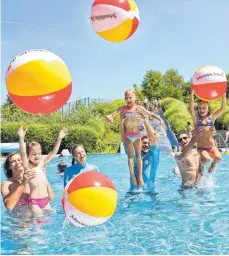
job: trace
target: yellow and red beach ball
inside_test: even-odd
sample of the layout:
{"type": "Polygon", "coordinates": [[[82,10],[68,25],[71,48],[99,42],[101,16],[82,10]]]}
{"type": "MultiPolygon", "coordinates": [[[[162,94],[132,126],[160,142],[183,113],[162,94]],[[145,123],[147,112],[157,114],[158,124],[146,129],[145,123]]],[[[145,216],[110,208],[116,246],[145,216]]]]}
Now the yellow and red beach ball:
{"type": "Polygon", "coordinates": [[[214,66],[204,66],[196,71],[193,76],[192,81],[192,87],[197,97],[203,100],[208,101],[215,100],[223,96],[227,89],[227,81],[226,74],[223,70],[218,67],[214,66]]]}
{"type": "Polygon", "coordinates": [[[6,85],[10,97],[15,104],[24,111],[33,114],[49,114],[55,112],[67,102],[72,92],[72,82],[70,73],[64,61],[53,53],[45,50],[41,50],[32,50],[26,51],[18,55],[10,64],[6,72],[6,85]]]}
{"type": "Polygon", "coordinates": [[[112,182],[108,177],[101,173],[96,171],[87,171],[78,175],[70,181],[67,185],[63,194],[62,201],[62,206],[65,214],[67,218],[72,224],[76,226],[83,227],[103,224],[105,222],[113,215],[116,209],[118,197],[116,190],[112,182]]]}
{"type": "Polygon", "coordinates": [[[99,36],[106,40],[114,42],[120,42],[125,40],[132,36],[138,28],[140,18],[139,17],[139,11],[137,6],[134,0],[95,0],[92,6],[91,13],[91,19],[94,29],[99,36]]]}

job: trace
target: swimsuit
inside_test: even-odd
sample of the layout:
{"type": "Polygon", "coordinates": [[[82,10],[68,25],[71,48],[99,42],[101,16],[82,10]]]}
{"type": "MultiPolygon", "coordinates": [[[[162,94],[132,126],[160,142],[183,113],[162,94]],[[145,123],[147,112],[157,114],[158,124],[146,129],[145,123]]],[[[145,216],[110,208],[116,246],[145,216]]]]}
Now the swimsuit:
{"type": "MultiPolygon", "coordinates": [[[[214,124],[210,116],[208,116],[207,119],[207,123],[205,124],[202,119],[198,119],[196,126],[198,127],[205,126],[214,126],[214,124]]],[[[212,151],[213,147],[214,146],[206,148],[200,147],[196,148],[199,150],[204,150],[208,152],[209,154],[213,154],[214,152],[212,151]]]]}
{"type": "MultiPolygon", "coordinates": [[[[141,133],[140,131],[138,132],[134,132],[130,133],[128,132],[124,132],[124,136],[133,142],[140,138],[141,138],[141,133]]],[[[132,111],[127,108],[128,107],[123,107],[123,114],[124,112],[126,116],[136,116],[137,114],[138,113],[134,110],[132,110],[132,111]]]]}
{"type": "Polygon", "coordinates": [[[41,210],[42,209],[45,208],[49,202],[49,201],[48,197],[44,197],[46,198],[34,199],[32,198],[28,199],[28,204],[35,205],[39,206],[41,210]]]}
{"type": "Polygon", "coordinates": [[[33,199],[31,198],[27,200],[25,200],[22,198],[20,198],[16,205],[16,207],[27,205],[36,205],[40,207],[42,210],[49,202],[49,201],[48,197],[44,198],[38,199],[33,199]]]}

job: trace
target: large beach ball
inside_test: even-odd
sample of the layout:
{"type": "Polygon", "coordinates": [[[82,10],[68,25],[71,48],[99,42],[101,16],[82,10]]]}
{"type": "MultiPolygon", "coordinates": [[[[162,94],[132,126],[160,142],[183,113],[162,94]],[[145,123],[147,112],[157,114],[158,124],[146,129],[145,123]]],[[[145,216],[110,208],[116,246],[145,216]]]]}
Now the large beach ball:
{"type": "Polygon", "coordinates": [[[223,96],[223,95],[226,91],[227,87],[227,82],[226,73],[221,69],[215,66],[206,66],[199,69],[195,72],[193,77],[192,80],[192,87],[197,97],[204,100],[209,101],[217,99],[223,96]]]}
{"type": "Polygon", "coordinates": [[[76,226],[83,227],[103,224],[105,222],[113,215],[116,209],[118,196],[115,188],[113,184],[110,179],[103,174],[96,171],[87,171],[78,175],[71,180],[67,185],[63,194],[62,201],[62,206],[64,211],[67,218],[72,224],[76,226]]]}
{"type": "Polygon", "coordinates": [[[133,0],[95,0],[92,6],[91,13],[91,20],[94,28],[97,34],[104,39],[110,41],[115,42],[119,42],[123,41],[127,39],[133,35],[137,29],[139,24],[139,12],[138,8],[136,4],[133,0]]]}
{"type": "Polygon", "coordinates": [[[72,92],[72,82],[70,73],[64,61],[53,53],[45,50],[29,50],[18,55],[10,64],[6,72],[6,84],[10,98],[11,98],[15,105],[24,111],[33,114],[49,114],[55,112],[67,102],[72,92]]]}

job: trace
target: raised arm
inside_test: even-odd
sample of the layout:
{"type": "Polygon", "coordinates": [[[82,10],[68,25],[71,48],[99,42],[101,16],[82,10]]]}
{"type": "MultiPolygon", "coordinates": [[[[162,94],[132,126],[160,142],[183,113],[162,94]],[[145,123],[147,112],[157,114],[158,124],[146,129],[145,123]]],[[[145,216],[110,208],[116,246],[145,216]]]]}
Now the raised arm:
{"type": "Polygon", "coordinates": [[[26,134],[27,130],[28,129],[24,130],[23,131],[23,127],[21,126],[18,131],[19,139],[19,145],[20,153],[22,160],[23,167],[26,169],[28,168],[28,160],[26,150],[26,143],[24,142],[24,138],[26,134]]]}
{"type": "Polygon", "coordinates": [[[58,152],[58,150],[59,150],[62,139],[68,134],[68,129],[66,128],[64,128],[60,131],[55,144],[53,149],[44,160],[44,165],[45,165],[55,157],[58,152]]]}
{"type": "Polygon", "coordinates": [[[152,118],[154,118],[160,121],[161,126],[165,129],[166,129],[166,126],[164,122],[160,116],[155,114],[154,113],[147,110],[143,107],[142,106],[138,106],[137,109],[142,113],[152,118]]]}
{"type": "Polygon", "coordinates": [[[186,157],[190,154],[197,139],[197,136],[202,133],[202,127],[196,127],[194,131],[194,133],[192,138],[188,144],[182,151],[183,152],[179,153],[181,152],[175,153],[175,156],[176,160],[180,160],[184,158],[185,157],[186,157]]]}
{"type": "Polygon", "coordinates": [[[145,117],[143,118],[146,130],[149,138],[149,142],[150,146],[156,145],[157,143],[157,134],[155,130],[153,129],[148,120],[145,117]]]}
{"type": "Polygon", "coordinates": [[[221,108],[216,111],[212,114],[212,118],[214,122],[222,113],[226,107],[226,93],[225,93],[222,98],[221,108]]]}
{"type": "Polygon", "coordinates": [[[196,124],[197,118],[194,107],[195,102],[194,101],[194,92],[192,88],[191,87],[190,102],[190,109],[189,109],[192,119],[194,123],[195,124],[196,124]]]}

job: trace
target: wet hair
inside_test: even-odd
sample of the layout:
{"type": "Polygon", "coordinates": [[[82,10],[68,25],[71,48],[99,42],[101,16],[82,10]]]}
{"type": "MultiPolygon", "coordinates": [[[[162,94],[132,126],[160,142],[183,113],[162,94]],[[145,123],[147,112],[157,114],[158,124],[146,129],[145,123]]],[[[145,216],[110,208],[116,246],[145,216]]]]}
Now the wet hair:
{"type": "Polygon", "coordinates": [[[11,168],[10,167],[10,161],[11,157],[17,154],[21,155],[20,154],[19,152],[12,152],[8,154],[6,159],[4,163],[4,172],[6,176],[8,179],[13,177],[13,172],[11,168]]]}
{"type": "Polygon", "coordinates": [[[74,165],[76,161],[74,157],[74,152],[76,148],[81,147],[85,150],[84,146],[81,144],[76,144],[72,149],[72,157],[73,155],[72,161],[72,165],[74,165]]]}
{"type": "Polygon", "coordinates": [[[67,169],[67,164],[64,162],[60,162],[58,165],[58,169],[60,172],[64,172],[65,170],[66,167],[67,169]]]}
{"type": "Polygon", "coordinates": [[[27,144],[27,148],[26,151],[28,155],[29,153],[32,148],[32,147],[36,146],[40,146],[41,148],[41,144],[35,141],[33,141],[27,144]]]}

